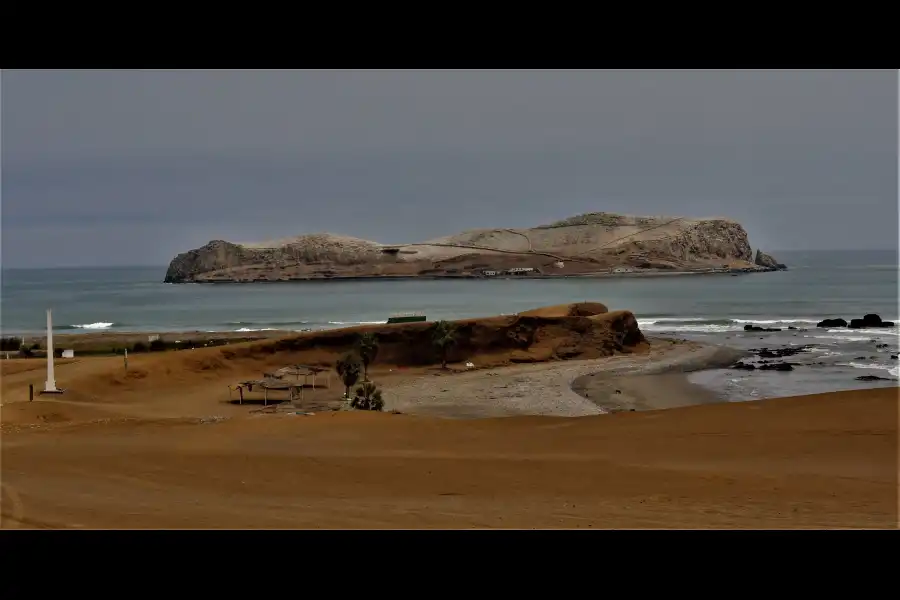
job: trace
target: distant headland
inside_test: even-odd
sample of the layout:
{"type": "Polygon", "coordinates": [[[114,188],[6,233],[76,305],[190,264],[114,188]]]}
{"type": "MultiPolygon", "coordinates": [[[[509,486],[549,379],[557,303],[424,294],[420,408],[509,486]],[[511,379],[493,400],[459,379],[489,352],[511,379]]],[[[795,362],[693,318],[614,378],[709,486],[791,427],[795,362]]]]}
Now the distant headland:
{"type": "Polygon", "coordinates": [[[323,232],[261,243],[236,243],[213,239],[204,246],[178,255],[170,263],[164,280],[168,283],[232,283],[387,278],[482,278],[515,277],[535,278],[661,275],[665,274],[744,273],[784,270],[788,267],[758,249],[754,257],[745,229],[738,223],[726,218],[648,217],[594,212],[527,229],[478,229],[417,243],[386,244],[323,232]]]}

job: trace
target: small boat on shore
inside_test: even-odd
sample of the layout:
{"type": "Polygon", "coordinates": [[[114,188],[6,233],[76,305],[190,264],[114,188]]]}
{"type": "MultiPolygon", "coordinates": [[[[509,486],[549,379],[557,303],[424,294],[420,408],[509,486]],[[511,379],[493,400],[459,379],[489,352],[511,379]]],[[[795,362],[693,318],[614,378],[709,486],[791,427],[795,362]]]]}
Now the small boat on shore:
{"type": "Polygon", "coordinates": [[[389,316],[387,324],[399,323],[422,322],[426,321],[426,315],[419,313],[399,313],[389,316]]]}

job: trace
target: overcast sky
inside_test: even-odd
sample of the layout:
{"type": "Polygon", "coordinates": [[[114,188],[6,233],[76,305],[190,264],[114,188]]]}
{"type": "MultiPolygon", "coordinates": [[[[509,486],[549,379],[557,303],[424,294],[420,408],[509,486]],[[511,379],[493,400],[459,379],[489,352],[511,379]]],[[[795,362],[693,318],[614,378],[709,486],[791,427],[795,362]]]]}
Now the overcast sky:
{"type": "Polygon", "coordinates": [[[253,241],[324,231],[393,243],[418,241],[471,228],[532,226],[588,211],[731,217],[745,224],[754,249],[896,248],[898,232],[897,170],[898,84],[896,71],[482,71],[4,71],[0,83],[2,154],[2,261],[4,266],[165,265],[174,255],[214,240],[253,241]]]}

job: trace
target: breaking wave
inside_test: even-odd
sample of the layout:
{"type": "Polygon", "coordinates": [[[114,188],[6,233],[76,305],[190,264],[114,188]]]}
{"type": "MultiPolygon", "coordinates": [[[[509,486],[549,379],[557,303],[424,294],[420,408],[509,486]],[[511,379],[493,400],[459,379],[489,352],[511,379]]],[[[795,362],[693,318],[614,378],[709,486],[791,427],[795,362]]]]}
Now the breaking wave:
{"type": "Polygon", "coordinates": [[[850,362],[842,365],[859,369],[878,370],[886,371],[895,378],[900,377],[900,366],[894,366],[875,363],[862,363],[850,362]]]}
{"type": "Polygon", "coordinates": [[[820,320],[796,317],[766,318],[710,318],[706,317],[688,318],[661,318],[639,318],[638,323],[641,329],[648,331],[710,333],[741,332],[746,324],[786,330],[790,327],[818,332],[828,335],[813,335],[804,337],[819,337],[823,339],[838,339],[844,341],[862,341],[877,337],[899,337],[900,327],[880,329],[847,329],[843,328],[831,329],[823,329],[815,327],[820,320]]]}
{"type": "Polygon", "coordinates": [[[122,323],[106,322],[94,322],[96,323],[80,324],[68,325],[54,326],[54,330],[102,330],[114,327],[120,327],[122,323]]]}
{"type": "Polygon", "coordinates": [[[638,319],[638,323],[641,328],[650,331],[658,331],[711,333],[744,331],[744,325],[751,324],[768,327],[774,327],[786,329],[790,326],[800,329],[814,327],[818,321],[800,318],[781,318],[759,319],[731,318],[718,318],[699,317],[695,318],[658,318],[638,319]]]}

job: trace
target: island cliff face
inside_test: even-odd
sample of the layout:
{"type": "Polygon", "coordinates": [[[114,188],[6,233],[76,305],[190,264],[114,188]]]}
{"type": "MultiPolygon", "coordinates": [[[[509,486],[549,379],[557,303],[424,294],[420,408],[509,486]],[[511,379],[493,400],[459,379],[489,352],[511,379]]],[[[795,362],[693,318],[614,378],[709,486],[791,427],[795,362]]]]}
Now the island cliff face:
{"type": "Polygon", "coordinates": [[[589,213],[529,229],[480,229],[417,243],[383,244],[361,239],[322,233],[262,243],[240,244],[217,239],[173,258],[164,279],[168,283],[280,281],[372,277],[488,277],[513,273],[520,276],[583,276],[607,273],[686,272],[730,271],[735,272],[771,271],[786,267],[758,250],[754,260],[746,231],[739,223],[726,219],[692,219],[684,217],[643,217],[601,213],[589,213]]]}

